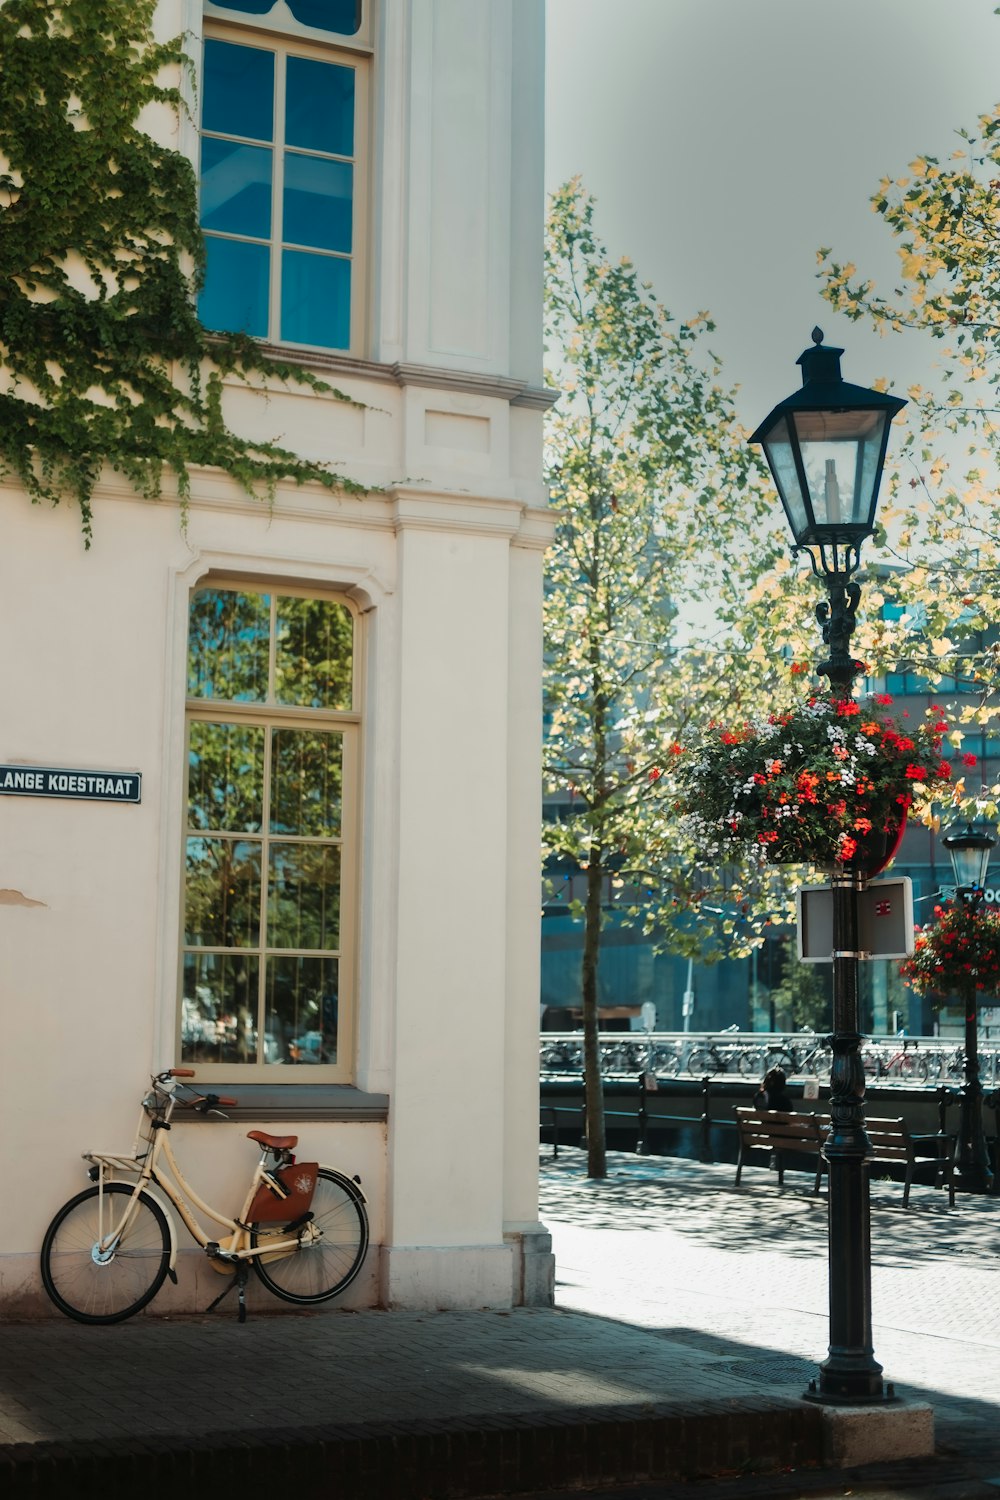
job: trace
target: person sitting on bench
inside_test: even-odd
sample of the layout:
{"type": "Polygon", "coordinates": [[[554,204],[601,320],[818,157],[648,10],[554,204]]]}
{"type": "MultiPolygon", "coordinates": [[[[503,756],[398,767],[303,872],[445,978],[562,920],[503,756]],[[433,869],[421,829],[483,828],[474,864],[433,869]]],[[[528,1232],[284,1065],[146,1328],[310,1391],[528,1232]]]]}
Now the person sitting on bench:
{"type": "Polygon", "coordinates": [[[786,1074],[782,1068],[776,1067],[769,1070],[763,1078],[760,1090],[754,1096],[754,1107],[759,1110],[792,1111],[794,1106],[787,1089],[786,1074]]]}

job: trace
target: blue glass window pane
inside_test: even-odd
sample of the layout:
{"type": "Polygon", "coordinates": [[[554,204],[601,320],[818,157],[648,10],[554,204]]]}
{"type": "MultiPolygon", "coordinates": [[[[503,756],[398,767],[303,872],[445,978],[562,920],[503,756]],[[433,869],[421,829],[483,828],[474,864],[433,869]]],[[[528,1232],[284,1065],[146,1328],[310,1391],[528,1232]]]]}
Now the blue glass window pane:
{"type": "Polygon", "coordinates": [[[353,68],[291,56],[287,62],[286,145],[346,156],[354,155],[355,72],[353,68]]]}
{"type": "Polygon", "coordinates": [[[267,148],[236,143],[206,136],[202,143],[201,180],[201,221],[203,229],[266,238],[271,234],[271,186],[272,152],[267,148]]]}
{"type": "Polygon", "coordinates": [[[289,9],[300,24],[323,30],[327,30],[351,36],[359,29],[361,21],[362,0],[288,0],[289,9]]]}
{"type": "Polygon", "coordinates": [[[348,164],[289,152],[285,159],[283,238],[285,242],[350,253],[352,245],[352,188],[353,168],[348,164]]]}
{"type": "Polygon", "coordinates": [[[208,39],[205,43],[202,124],[204,130],[268,141],[273,138],[274,54],[265,50],[208,39]]]}
{"type": "MultiPolygon", "coordinates": [[[[299,23],[313,28],[345,35],[354,35],[361,25],[362,0],[288,0],[289,8],[294,17],[299,23]]],[[[215,0],[217,8],[242,14],[267,15],[274,7],[277,0],[215,0]]]]}
{"type": "Polygon", "coordinates": [[[298,251],[284,251],[282,260],[281,336],[285,341],[345,350],[350,344],[350,288],[351,266],[348,260],[298,251]]]}
{"type": "Polygon", "coordinates": [[[243,332],[256,337],[266,337],[268,330],[268,299],[270,252],[266,246],[208,236],[205,241],[206,255],[206,280],[198,302],[199,317],[206,328],[220,331],[243,332]]]}

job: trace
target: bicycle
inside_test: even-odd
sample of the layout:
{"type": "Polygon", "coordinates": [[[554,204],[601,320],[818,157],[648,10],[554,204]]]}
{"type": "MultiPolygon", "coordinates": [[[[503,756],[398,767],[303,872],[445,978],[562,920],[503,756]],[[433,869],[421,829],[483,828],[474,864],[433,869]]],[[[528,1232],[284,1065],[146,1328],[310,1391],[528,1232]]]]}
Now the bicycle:
{"type": "Polygon", "coordinates": [[[136,1314],[152,1300],[168,1277],[176,1284],[177,1235],[170,1204],[217,1270],[234,1278],[209,1307],[210,1312],[235,1285],[238,1290],[239,1322],[246,1321],[245,1290],[250,1264],[263,1284],[279,1298],[298,1305],[323,1303],[345,1289],[359,1273],[369,1242],[369,1224],[360,1180],[317,1163],[297,1163],[293,1153],[299,1138],[249,1130],[248,1137],[262,1149],[239,1215],[231,1218],[208,1205],[185,1180],[170,1143],[171,1118],[177,1103],[226,1118],[219,1106],[235,1107],[236,1099],[200,1094],[181,1080],[195,1076],[192,1069],[174,1068],[152,1076],[150,1090],[143,1099],[132,1154],[83,1153],[93,1183],[62,1206],[49,1225],[41,1249],[41,1276],[46,1293],[64,1314],[84,1324],[112,1324],[136,1314]],[[200,1226],[190,1202],[227,1232],[215,1240],[200,1226]]]}
{"type": "MultiPolygon", "coordinates": [[[[742,1047],[733,1042],[720,1046],[717,1040],[709,1037],[702,1043],[693,1045],[687,1061],[686,1071],[693,1076],[709,1076],[730,1071],[737,1071],[745,1076],[755,1072],[759,1055],[758,1049],[742,1047]]],[[[726,1031],[738,1033],[738,1026],[733,1026],[726,1031]]]]}
{"type": "Polygon", "coordinates": [[[543,1043],[540,1050],[540,1066],[542,1071],[553,1073],[578,1073],[582,1065],[582,1048],[578,1042],[562,1039],[543,1043]]]}
{"type": "Polygon", "coordinates": [[[795,1037],[785,1037],[782,1042],[767,1049],[764,1061],[764,1070],[769,1072],[772,1068],[781,1067],[788,1076],[798,1075],[819,1076],[828,1075],[832,1065],[832,1050],[827,1044],[827,1038],[809,1031],[801,1042],[795,1037]]]}
{"type": "Polygon", "coordinates": [[[921,1082],[928,1082],[930,1069],[926,1055],[917,1052],[918,1042],[899,1033],[898,1039],[902,1041],[902,1050],[898,1051],[885,1063],[879,1057],[878,1076],[911,1080],[915,1078],[921,1082]]]}

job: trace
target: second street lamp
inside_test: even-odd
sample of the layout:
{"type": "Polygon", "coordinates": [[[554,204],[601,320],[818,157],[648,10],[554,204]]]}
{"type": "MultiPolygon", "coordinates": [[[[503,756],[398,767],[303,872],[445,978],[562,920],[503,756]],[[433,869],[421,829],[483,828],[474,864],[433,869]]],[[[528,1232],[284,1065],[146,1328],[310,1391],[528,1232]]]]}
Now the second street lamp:
{"type": "MultiPolygon", "coordinates": [[[[959,1185],[968,1192],[990,1192],[993,1186],[993,1176],[983,1122],[983,1090],[979,1072],[977,990],[973,979],[962,993],[965,1024],[965,1079],[962,1090],[959,1144],[959,1185]]],[[[991,853],[997,842],[996,836],[983,826],[968,822],[951,825],[942,839],[951,857],[956,885],[956,901],[975,910],[982,902],[987,870],[991,853]]]]}
{"type": "MultiPolygon", "coordinates": [[[[840,372],[840,350],[823,346],[821,330],[813,330],[813,345],[800,356],[803,387],[776,407],[749,440],[762,445],[797,546],[808,553],[814,574],[824,582],[828,598],[816,608],[829,657],[817,666],[835,693],[848,698],[862,666],[849,652],[861,590],[851,577],[859,565],[861,541],[872,534],[890,422],[906,403],[901,399],[844,382],[840,372]]],[[[889,1400],[872,1345],[870,1207],[867,1162],[871,1152],[864,1126],[864,1071],[860,1053],[858,892],[867,882],[866,870],[840,868],[833,878],[833,1061],[830,1086],[831,1129],[823,1148],[829,1171],[829,1355],[820,1367],[819,1387],[807,1393],[817,1400],[840,1404],[864,1404],[889,1400]]]]}

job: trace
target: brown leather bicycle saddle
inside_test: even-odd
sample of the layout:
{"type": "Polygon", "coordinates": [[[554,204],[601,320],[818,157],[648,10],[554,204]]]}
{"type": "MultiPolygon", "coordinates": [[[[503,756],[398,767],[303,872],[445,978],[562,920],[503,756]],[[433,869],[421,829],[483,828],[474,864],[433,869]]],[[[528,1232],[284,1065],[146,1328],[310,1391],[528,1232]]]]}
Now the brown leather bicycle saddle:
{"type": "Polygon", "coordinates": [[[267,1147],[277,1150],[293,1150],[298,1142],[298,1136],[294,1135],[286,1136],[273,1136],[259,1130],[253,1130],[247,1133],[247,1138],[267,1147]]]}

